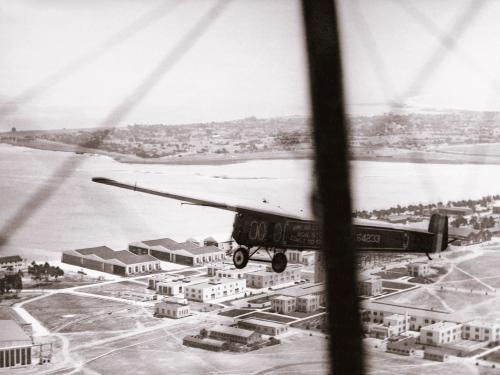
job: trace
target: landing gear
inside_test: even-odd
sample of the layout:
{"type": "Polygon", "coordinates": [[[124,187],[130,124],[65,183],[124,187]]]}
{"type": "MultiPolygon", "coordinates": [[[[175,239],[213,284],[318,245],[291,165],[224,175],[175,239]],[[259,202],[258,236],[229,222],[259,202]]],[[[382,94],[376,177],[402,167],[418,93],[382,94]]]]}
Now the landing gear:
{"type": "Polygon", "coordinates": [[[286,269],[287,263],[287,259],[284,253],[275,253],[273,257],[271,262],[273,271],[277,273],[281,273],[286,269]]]}
{"type": "Polygon", "coordinates": [[[236,249],[233,255],[233,262],[234,266],[238,269],[242,269],[243,268],[247,265],[249,258],[249,254],[247,249],[241,247],[237,249],[236,249]]]}
{"type": "Polygon", "coordinates": [[[261,248],[257,248],[251,251],[251,250],[244,247],[240,247],[234,251],[233,258],[233,265],[238,269],[245,268],[250,258],[257,262],[270,262],[272,266],[273,271],[277,273],[282,273],[286,269],[287,265],[287,259],[284,252],[278,252],[274,249],[271,251],[275,254],[272,257],[269,249],[265,249],[268,254],[269,254],[270,260],[262,259],[253,259],[252,256],[261,248]]]}

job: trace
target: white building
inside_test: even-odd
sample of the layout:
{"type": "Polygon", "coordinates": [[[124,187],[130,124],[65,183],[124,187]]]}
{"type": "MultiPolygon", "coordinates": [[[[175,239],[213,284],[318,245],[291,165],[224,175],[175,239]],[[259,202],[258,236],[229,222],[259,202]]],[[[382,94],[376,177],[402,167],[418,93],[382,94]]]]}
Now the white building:
{"type": "Polygon", "coordinates": [[[296,310],[296,304],[297,302],[295,297],[281,295],[275,297],[271,299],[271,307],[273,311],[284,314],[292,312],[296,310]]]}
{"type": "Polygon", "coordinates": [[[462,338],[467,340],[495,342],[500,340],[500,323],[481,320],[474,320],[463,324],[462,332],[462,338]]]}
{"type": "Polygon", "coordinates": [[[12,368],[26,366],[32,364],[32,349],[33,343],[31,338],[26,334],[22,328],[17,325],[15,321],[9,320],[0,320],[0,369],[5,368],[12,368]]]}
{"type": "Polygon", "coordinates": [[[422,328],[420,332],[420,343],[425,345],[426,344],[430,345],[439,346],[445,344],[451,343],[460,339],[462,332],[462,324],[459,324],[451,322],[438,322],[422,328]]]}
{"type": "Polygon", "coordinates": [[[158,294],[170,296],[183,296],[187,286],[198,284],[209,281],[209,277],[190,277],[180,276],[156,275],[149,278],[148,283],[150,289],[154,289],[158,294]]]}
{"type": "Polygon", "coordinates": [[[288,250],[285,254],[289,263],[302,264],[308,266],[313,265],[315,261],[315,252],[313,251],[288,250]]]}
{"type": "Polygon", "coordinates": [[[239,279],[223,278],[221,279],[213,279],[207,282],[186,286],[184,294],[185,298],[196,301],[204,302],[232,296],[237,296],[246,292],[246,279],[239,279]]]}
{"type": "Polygon", "coordinates": [[[267,267],[266,270],[261,270],[245,274],[245,277],[247,281],[247,286],[253,288],[266,288],[278,285],[302,280],[301,279],[301,266],[297,265],[290,265],[281,273],[277,273],[273,271],[271,267],[267,267]]]}
{"type": "Polygon", "coordinates": [[[188,301],[185,299],[173,298],[169,298],[155,304],[155,314],[161,317],[178,318],[182,318],[190,315],[190,307],[188,301]]]}
{"type": "Polygon", "coordinates": [[[421,277],[429,275],[430,271],[430,267],[428,263],[426,262],[415,262],[408,265],[407,264],[408,275],[414,277],[421,277]]]}
{"type": "Polygon", "coordinates": [[[312,295],[308,295],[297,297],[296,302],[296,310],[300,312],[313,312],[319,309],[320,305],[320,296],[311,294],[312,295]]]}
{"type": "Polygon", "coordinates": [[[250,264],[245,267],[241,269],[237,269],[233,264],[223,263],[215,263],[207,265],[208,277],[229,278],[233,278],[240,279],[245,278],[246,274],[265,269],[265,267],[260,265],[256,265],[250,264]]]}

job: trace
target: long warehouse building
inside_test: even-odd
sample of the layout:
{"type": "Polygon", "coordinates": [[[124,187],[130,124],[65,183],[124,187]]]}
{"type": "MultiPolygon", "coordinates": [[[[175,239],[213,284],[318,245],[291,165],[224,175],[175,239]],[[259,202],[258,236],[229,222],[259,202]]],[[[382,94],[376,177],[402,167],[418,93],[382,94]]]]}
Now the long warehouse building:
{"type": "Polygon", "coordinates": [[[126,250],[115,251],[108,247],[104,246],[97,247],[64,251],[62,255],[62,262],[69,264],[104,272],[120,275],[129,275],[150,272],[160,270],[160,261],[150,255],[137,255],[126,250]]]}

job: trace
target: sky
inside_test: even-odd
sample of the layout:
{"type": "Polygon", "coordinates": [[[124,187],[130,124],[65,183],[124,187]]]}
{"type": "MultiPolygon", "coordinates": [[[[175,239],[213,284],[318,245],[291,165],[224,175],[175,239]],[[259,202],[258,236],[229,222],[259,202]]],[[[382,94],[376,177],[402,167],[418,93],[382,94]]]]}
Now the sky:
{"type": "MultiPolygon", "coordinates": [[[[46,129],[153,123],[171,124],[230,120],[251,116],[268,117],[310,114],[307,69],[300,2],[291,0],[0,0],[0,132],[15,126],[19,129],[46,129]],[[223,4],[216,16],[207,17],[213,9],[223,4]]],[[[373,114],[396,104],[419,108],[500,109],[499,92],[500,50],[495,46],[500,27],[497,21],[500,10],[500,2],[474,0],[338,0],[338,6],[344,69],[345,94],[349,112],[373,114]]]]}

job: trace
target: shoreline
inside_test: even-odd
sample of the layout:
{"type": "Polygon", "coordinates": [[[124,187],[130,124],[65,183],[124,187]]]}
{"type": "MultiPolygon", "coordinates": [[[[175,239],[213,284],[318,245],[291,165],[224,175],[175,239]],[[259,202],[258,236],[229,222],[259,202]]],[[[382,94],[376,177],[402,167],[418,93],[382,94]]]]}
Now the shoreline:
{"type": "MultiPolygon", "coordinates": [[[[18,143],[2,142],[1,144],[45,151],[64,152],[85,155],[100,155],[109,157],[118,162],[126,164],[148,164],[171,165],[224,165],[242,163],[250,161],[267,160],[313,160],[313,152],[303,150],[294,152],[284,151],[246,153],[227,155],[205,155],[201,156],[193,155],[186,156],[153,158],[147,159],[133,155],[129,155],[96,149],[86,148],[79,146],[47,141],[45,142],[26,142],[18,143]]],[[[439,164],[462,165],[466,164],[483,165],[500,165],[500,157],[489,155],[437,152],[415,151],[411,153],[402,153],[398,155],[349,155],[349,161],[366,161],[423,164],[439,164]]]]}

